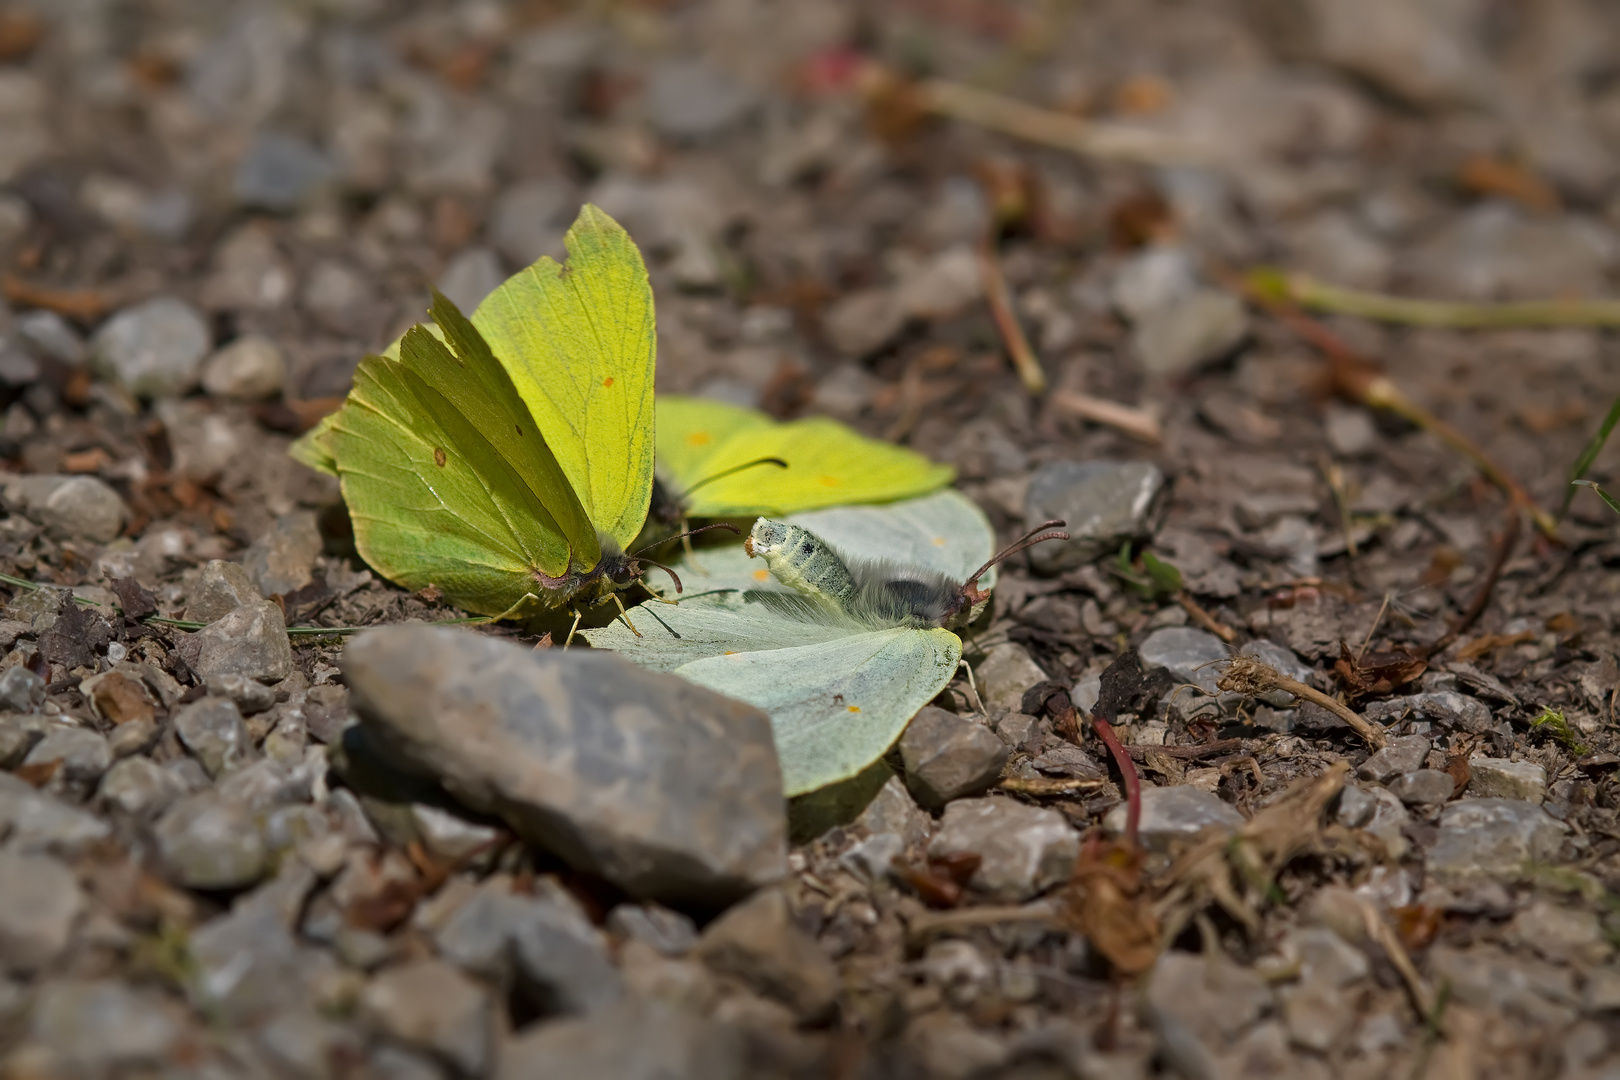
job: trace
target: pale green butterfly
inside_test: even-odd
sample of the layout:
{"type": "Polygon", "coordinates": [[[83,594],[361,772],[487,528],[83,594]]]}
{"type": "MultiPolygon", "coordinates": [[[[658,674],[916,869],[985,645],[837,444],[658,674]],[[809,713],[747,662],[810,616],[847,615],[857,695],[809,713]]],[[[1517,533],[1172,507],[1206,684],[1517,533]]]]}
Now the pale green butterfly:
{"type": "Polygon", "coordinates": [[[645,666],[677,675],[762,708],[771,718],[787,795],[802,794],[854,776],[886,752],[916,712],[946,687],[960,666],[961,642],[954,630],[967,625],[988,599],[996,562],[1034,543],[1063,534],[1042,531],[1061,522],[1051,522],[994,555],[994,534],[981,510],[957,491],[948,490],[889,505],[834,508],[756,523],[745,546],[706,553],[705,590],[653,614],[658,623],[638,639],[617,624],[584,633],[594,646],[614,649],[645,666]]]}
{"type": "Polygon", "coordinates": [[[655,350],[653,299],[641,255],[623,228],[595,206],[586,205],[564,239],[570,256],[564,265],[545,257],[501,284],[468,319],[436,293],[432,327],[414,326],[389,353],[362,360],[345,406],[293,446],[294,457],[339,477],[361,557],[384,577],[413,590],[435,587],[450,603],[479,614],[513,618],[551,608],[579,609],[612,597],[641,579],[643,560],[626,552],[645,522],[653,476],[653,377],[655,350]]]}

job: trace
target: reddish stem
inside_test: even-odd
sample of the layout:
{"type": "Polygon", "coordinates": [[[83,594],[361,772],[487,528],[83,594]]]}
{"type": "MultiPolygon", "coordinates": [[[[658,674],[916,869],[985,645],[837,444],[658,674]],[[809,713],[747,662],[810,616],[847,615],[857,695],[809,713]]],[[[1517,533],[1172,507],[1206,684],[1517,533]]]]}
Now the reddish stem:
{"type": "Polygon", "coordinates": [[[1139,777],[1133,762],[1106,719],[1094,714],[1093,723],[1099,737],[1108,749],[1123,776],[1126,794],[1127,812],[1125,836],[1127,846],[1134,851],[1138,848],[1138,833],[1141,808],[1141,793],[1139,777]]]}

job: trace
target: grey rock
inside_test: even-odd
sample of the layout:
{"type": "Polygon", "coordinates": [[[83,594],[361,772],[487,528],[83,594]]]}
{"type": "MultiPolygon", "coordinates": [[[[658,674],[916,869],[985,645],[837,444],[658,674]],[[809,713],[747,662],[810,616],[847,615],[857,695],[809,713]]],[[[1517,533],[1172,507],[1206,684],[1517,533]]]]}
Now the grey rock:
{"type": "Polygon", "coordinates": [[[1581,998],[1582,1011],[1593,1014],[1620,1010],[1620,969],[1611,964],[1594,968],[1586,973],[1581,998]]]}
{"type": "Polygon", "coordinates": [[[1164,668],[1178,684],[1191,683],[1211,694],[1216,694],[1216,681],[1226,665],[1217,662],[1230,658],[1231,649],[1211,632],[1189,627],[1166,627],[1153,631],[1138,649],[1144,669],[1164,668]]]}
{"type": "Polygon", "coordinates": [[[470,315],[487,296],[503,283],[507,276],[496,253],[488,247],[477,246],[459,252],[451,260],[437,283],[438,290],[462,311],[470,315]]]}
{"type": "Polygon", "coordinates": [[[1559,1030],[1572,1021],[1579,998],[1574,985],[1574,972],[1569,968],[1507,954],[1485,942],[1478,942],[1465,949],[1437,943],[1427,957],[1432,979],[1449,981],[1453,997],[1459,1004],[1519,1016],[1543,1029],[1559,1030]]]}
{"type": "Polygon", "coordinates": [[[3,483],[5,498],[42,525],[51,536],[60,539],[86,539],[101,543],[111,542],[121,531],[128,512],[123,500],[108,484],[93,476],[67,476],[36,474],[11,477],[3,483]]]}
{"type": "Polygon", "coordinates": [[[300,302],[321,326],[334,333],[353,336],[369,331],[377,302],[376,292],[371,282],[358,271],[341,262],[329,259],[317,263],[311,271],[300,294],[300,302]]]}
{"type": "MultiPolygon", "coordinates": [[[[997,720],[995,730],[998,737],[1012,750],[1038,749],[1042,734],[1039,718],[1025,713],[1013,712],[1004,714],[997,720]]],[[[1089,703],[1082,704],[1075,700],[1076,706],[1089,712],[1096,700],[1094,696],[1089,703]]]]}
{"type": "Polygon", "coordinates": [[[1249,334],[1249,319],[1242,302],[1229,292],[1200,286],[1156,311],[1133,329],[1130,341],[1131,352],[1139,366],[1150,375],[1165,377],[1182,376],[1229,353],[1249,334]]]}
{"type": "Polygon", "coordinates": [[[1334,453],[1344,457],[1358,457],[1373,451],[1380,442],[1380,434],[1368,409],[1329,402],[1324,411],[1324,434],[1334,453]]]}
{"type": "Polygon", "coordinates": [[[534,1006],[544,1014],[591,1012],[617,1000],[623,994],[623,982],[610,957],[605,937],[572,905],[538,899],[528,903],[521,919],[513,925],[510,934],[518,979],[534,1006]]]}
{"type": "Polygon", "coordinates": [[[906,325],[906,314],[894,289],[875,287],[846,294],[830,305],[823,316],[823,329],[831,346],[842,355],[857,359],[876,353],[894,339],[906,325]]]}
{"type": "Polygon", "coordinates": [[[144,756],[131,756],[115,763],[102,778],[98,791],[99,798],[107,805],[135,818],[152,819],[184,792],[180,784],[171,772],[144,756]]]}
{"type": "Polygon", "coordinates": [[[677,60],[661,64],[652,72],[647,84],[646,99],[649,119],[657,132],[670,139],[694,141],[717,135],[744,118],[758,103],[752,91],[706,63],[694,60],[677,60]]]}
{"type": "Polygon", "coordinates": [[[1371,820],[1377,808],[1377,800],[1364,789],[1354,784],[1346,784],[1340,793],[1335,814],[1336,823],[1349,828],[1357,828],[1367,825],[1371,820]]]}
{"type": "Polygon", "coordinates": [[[1115,307],[1128,319],[1135,323],[1142,323],[1198,289],[1198,276],[1192,260],[1185,249],[1154,244],[1122,261],[1115,274],[1110,296],[1115,307]]]}
{"type": "Polygon", "coordinates": [[[697,941],[696,925],[688,916],[657,904],[618,904],[609,913],[606,924],[609,932],[618,937],[645,943],[662,955],[679,956],[689,951],[697,941]]]}
{"type": "Polygon", "coordinates": [[[53,778],[53,784],[60,782],[70,790],[88,792],[112,764],[112,752],[105,737],[86,728],[55,726],[47,729],[44,736],[29,752],[24,761],[24,765],[42,765],[53,762],[60,762],[53,778]]]}
{"type": "Polygon", "coordinates": [[[65,981],[47,983],[38,991],[30,1017],[30,1034],[34,1042],[53,1049],[70,1063],[86,1070],[117,1070],[144,1067],[161,1068],[186,1032],[175,1009],[153,993],[137,990],[120,981],[109,979],[95,982],[65,981]]]}
{"type": "Polygon", "coordinates": [[[972,245],[959,244],[948,248],[906,273],[898,283],[896,302],[909,318],[938,321],[952,318],[983,297],[983,283],[978,261],[972,245]]]}
{"type": "Polygon", "coordinates": [[[153,833],[159,855],[173,880],[186,887],[202,889],[240,888],[258,880],[267,868],[268,854],[252,812],[239,804],[223,800],[212,792],[203,792],[184,799],[170,807],[157,821],[153,833]]]}
{"type": "Polygon", "coordinates": [[[6,669],[0,676],[0,708],[15,712],[31,712],[43,704],[46,696],[45,683],[41,677],[26,667],[18,665],[6,669]]]}
{"type": "Polygon", "coordinates": [[[406,1045],[433,1054],[468,1076],[481,1075],[490,1062],[493,1042],[493,1016],[489,992],[442,960],[419,960],[384,971],[367,986],[360,996],[360,1013],[370,1026],[406,1045]]]}
{"type": "Polygon", "coordinates": [[[272,131],[262,131],[254,136],[238,166],[233,183],[233,193],[237,202],[245,206],[280,212],[295,210],[335,175],[334,165],[323,152],[300,138],[272,131]]]}
{"type": "Polygon", "coordinates": [[[1159,958],[1147,980],[1145,1009],[1149,1023],[1162,1040],[1167,1059],[1182,1076],[1219,1075],[1209,1057],[1248,1029],[1272,1004],[1272,995],[1260,975],[1221,957],[1166,950],[1159,958]],[[1188,1062],[1200,1060],[1207,1064],[1203,1071],[1189,1071],[1188,1062]]]}
{"type": "Polygon", "coordinates": [[[309,1008],[296,1006],[277,1015],[258,1030],[254,1038],[258,1046],[273,1063],[291,1075],[319,1080],[341,1080],[347,1070],[344,1063],[362,1060],[365,1040],[354,1029],[319,1016],[309,1008]]]}
{"type": "Polygon", "coordinates": [[[1534,762],[1474,757],[1469,760],[1471,775],[1467,793],[1477,797],[1494,797],[1540,804],[1546,799],[1547,783],[1545,768],[1534,762]]]}
{"type": "Polygon", "coordinates": [[[502,835],[502,831],[493,825],[470,820],[465,816],[439,807],[417,803],[410,806],[411,820],[424,848],[436,858],[449,862],[457,862],[470,858],[480,851],[489,849],[502,835]]]}
{"type": "Polygon", "coordinates": [[[703,931],[693,954],[714,971],[737,979],[759,992],[787,1006],[800,1020],[811,1021],[826,1017],[834,1005],[839,987],[838,971],[821,947],[796,924],[787,897],[778,890],[769,888],[730,908],[703,931]]]}
{"type": "Polygon", "coordinates": [[[184,620],[211,623],[245,604],[256,603],[264,599],[253,584],[242,564],[220,560],[211,560],[203,568],[194,585],[190,586],[187,606],[183,614],[184,620]]]}
{"type": "Polygon", "coordinates": [[[1393,263],[1392,253],[1382,241],[1361,225],[1347,212],[1332,210],[1315,216],[1289,234],[1289,246],[1295,254],[1289,266],[1319,279],[1347,288],[1381,291],[1386,287],[1393,263]]]}
{"type": "Polygon", "coordinates": [[[1117,551],[1124,541],[1146,538],[1151,532],[1153,520],[1165,487],[1164,474],[1150,462],[1083,462],[1057,461],[1041,466],[1034,474],[1026,498],[1026,519],[1030,528],[1052,518],[1066,520],[1069,542],[1051,541],[1037,545],[1028,552],[1032,566],[1040,573],[1053,574],[1080,566],[1117,551]]]}
{"type": "Polygon", "coordinates": [[[396,1045],[384,1043],[375,1048],[366,1060],[368,1076],[375,1077],[379,1080],[445,1080],[449,1075],[448,1069],[434,1059],[396,1045]]]}
{"type": "Polygon", "coordinates": [[[308,511],[295,511],[278,518],[268,531],[255,540],[243,555],[242,568],[261,596],[286,595],[312,582],[314,562],[323,550],[323,542],[315,513],[308,511]]]}
{"type": "Polygon", "coordinates": [[[1541,896],[1515,915],[1508,927],[1508,940],[1533,951],[1552,962],[1571,964],[1596,964],[1607,960],[1612,950],[1597,916],[1589,910],[1559,904],[1541,896]]]}
{"type": "MultiPolygon", "coordinates": [[[[1309,685],[1314,673],[1312,668],[1304,663],[1292,650],[1263,638],[1248,642],[1239,651],[1239,655],[1254,657],[1280,673],[1309,685]]],[[[1286,708],[1294,704],[1293,696],[1279,689],[1260,696],[1260,700],[1277,708],[1286,708]]]]}
{"type": "Polygon", "coordinates": [[[1350,9],[1331,0],[1312,0],[1303,6],[1310,51],[1315,56],[1363,79],[1412,105],[1428,108],[1483,100],[1488,96],[1491,67],[1478,45],[1477,5],[1409,0],[1369,0],[1350,9]]]}
{"type": "Polygon", "coordinates": [[[33,745],[43,736],[43,725],[17,716],[2,716],[0,720],[0,770],[9,771],[20,765],[33,745]]]}
{"type": "Polygon", "coordinates": [[[781,876],[785,870],[785,812],[770,726],[764,714],[671,676],[644,671],[611,654],[574,651],[539,655],[496,639],[440,628],[400,626],[370,631],[349,644],[343,660],[345,677],[366,732],[403,764],[423,775],[434,775],[468,806],[503,817],[524,837],[642,897],[708,902],[735,897],[781,876]],[[733,766],[716,773],[719,759],[733,766]]]}
{"type": "Polygon", "coordinates": [[[174,297],[158,297],[122,310],[101,327],[91,339],[91,362],[100,374],[138,396],[148,398],[181,396],[196,384],[201,364],[211,346],[211,333],[202,315],[194,307],[174,297]]]}
{"type": "Polygon", "coordinates": [[[528,266],[547,254],[558,258],[564,253],[563,238],[565,228],[561,220],[573,199],[569,186],[560,179],[544,178],[519,183],[505,189],[495,201],[491,213],[488,233],[497,250],[510,262],[518,266],[528,266]]]}
{"type": "Polygon", "coordinates": [[[1548,296],[1591,297],[1607,295],[1607,238],[1596,226],[1563,216],[1528,218],[1504,203],[1488,202],[1455,217],[1452,223],[1416,246],[1402,261],[1412,290],[1422,295],[1477,301],[1539,298],[1548,296]]]}
{"type": "Polygon", "coordinates": [[[899,778],[891,775],[855,821],[857,827],[865,829],[869,835],[888,833],[899,836],[906,845],[917,843],[926,837],[932,824],[932,818],[918,807],[899,778]]]}
{"type": "Polygon", "coordinates": [[[0,850],[0,968],[11,974],[30,974],[45,969],[66,950],[86,900],[72,871],[55,859],[44,855],[27,855],[0,850]]]}
{"type": "Polygon", "coordinates": [[[274,341],[260,335],[248,334],[236,339],[215,352],[205,361],[201,373],[201,384],[211,396],[243,401],[258,401],[277,397],[285,385],[288,367],[284,353],[274,341]]]}
{"type": "Polygon", "coordinates": [[[1386,782],[1395,776],[1423,768],[1430,749],[1430,742],[1426,737],[1418,735],[1390,738],[1386,746],[1376,751],[1358,767],[1357,774],[1361,779],[1381,783],[1386,782]]]}
{"type": "MultiPolygon", "coordinates": [[[[1245,820],[1240,813],[1213,793],[1186,785],[1167,787],[1143,788],[1139,836],[1142,844],[1152,850],[1167,851],[1174,842],[1191,840],[1210,827],[1230,832],[1242,826],[1245,820]]],[[[1104,829],[1111,835],[1118,836],[1124,832],[1126,821],[1124,804],[1112,808],[1104,819],[1104,829]]]]}
{"type": "Polygon", "coordinates": [[[1062,815],[1053,810],[1034,807],[1002,798],[981,798],[954,801],[946,807],[941,825],[928,848],[931,857],[971,853],[979,854],[981,861],[969,882],[971,891],[997,901],[1020,902],[1069,877],[1079,852],[1079,839],[1062,815]]]}
{"type": "Polygon", "coordinates": [[[874,834],[857,843],[839,856],[839,863],[869,883],[874,884],[885,880],[894,868],[896,860],[904,855],[907,843],[896,833],[883,832],[874,834]]]}
{"type": "Polygon", "coordinates": [[[195,1008],[234,1023],[249,1023],[308,1001],[310,987],[319,984],[323,968],[331,972],[333,965],[319,954],[298,944],[289,925],[315,882],[313,871],[289,859],[277,878],[238,900],[229,912],[208,921],[189,935],[187,952],[190,963],[186,989],[195,1008]]]}
{"type": "Polygon", "coordinates": [[[331,745],[339,741],[343,731],[351,721],[347,689],[342,686],[328,683],[310,688],[302,707],[303,717],[311,735],[322,742],[331,745]]]}
{"type": "Polygon", "coordinates": [[[744,1043],[734,1030],[693,1013],[635,997],[627,997],[614,1007],[584,1018],[567,1018],[535,1026],[519,1033],[503,1048],[495,1080],[530,1080],[537,1077],[610,1077],[616,1080],[742,1080],[751,1075],[744,1043]]]}
{"type": "Polygon", "coordinates": [[[1040,771],[1049,775],[1086,779],[1102,779],[1107,774],[1094,758],[1079,747],[1067,743],[1050,748],[1032,759],[1030,764],[1040,771]]]}
{"type": "Polygon", "coordinates": [[[1363,710],[1363,714],[1370,722],[1388,724],[1408,715],[1431,720],[1446,726],[1477,734],[1483,734],[1493,729],[1495,721],[1491,709],[1477,699],[1453,690],[1437,690],[1371,703],[1363,710]]]}
{"type": "Polygon", "coordinates": [[[1388,782],[1388,789],[1405,804],[1411,806],[1427,806],[1442,803],[1451,797],[1455,789],[1455,780],[1450,774],[1440,770],[1424,768],[1400,774],[1388,782]]]}
{"type": "Polygon", "coordinates": [[[1530,802],[1498,798],[1461,800],[1446,807],[1441,816],[1439,836],[1427,854],[1426,873],[1439,882],[1454,887],[1492,880],[1515,880],[1532,864],[1549,862],[1556,856],[1567,827],[1530,802]]]}
{"type": "Polygon", "coordinates": [[[223,675],[238,675],[269,683],[285,678],[293,668],[292,654],[281,607],[267,599],[237,607],[181,641],[179,651],[196,674],[206,680],[223,675]]]}
{"type": "Polygon", "coordinates": [[[975,677],[985,708],[991,712],[1015,710],[1021,705],[1023,695],[1028,689],[1046,678],[1045,672],[1034,662],[1025,648],[1015,643],[1006,643],[993,647],[975,670],[975,677]]]}
{"type": "Polygon", "coordinates": [[[252,750],[252,744],[238,706],[228,699],[209,696],[182,707],[173,719],[174,729],[180,740],[203,765],[211,777],[216,777],[243,764],[252,750]]]}
{"type": "Polygon", "coordinates": [[[26,312],[18,316],[12,324],[11,333],[16,342],[33,355],[54,360],[71,367],[82,365],[87,360],[88,352],[84,339],[68,320],[56,312],[41,309],[26,312]]]}
{"type": "Polygon", "coordinates": [[[20,852],[49,852],[71,856],[110,835],[109,826],[93,814],[67,804],[7,773],[0,773],[0,835],[4,835],[9,849],[20,852]]]}
{"type": "MultiPolygon", "coordinates": [[[[264,811],[309,801],[313,793],[316,769],[303,762],[293,764],[265,758],[230,772],[219,780],[216,790],[221,798],[253,811],[264,811]]],[[[264,831],[268,842],[269,821],[267,817],[264,831]]],[[[318,756],[314,759],[324,768],[324,758],[318,756]]]]}
{"type": "Polygon", "coordinates": [[[1008,757],[1007,747],[985,725],[960,718],[935,706],[925,706],[911,721],[899,742],[908,785],[917,801],[925,807],[939,807],[956,798],[981,792],[996,781],[1008,757]]]}
{"type": "Polygon", "coordinates": [[[275,688],[241,675],[228,673],[216,675],[206,681],[206,689],[212,697],[229,701],[237,707],[243,716],[256,715],[267,711],[276,705],[277,692],[275,688]]]}
{"type": "Polygon", "coordinates": [[[1361,827],[1381,841],[1392,859],[1398,859],[1404,856],[1411,846],[1404,832],[1404,828],[1411,820],[1411,816],[1401,801],[1387,789],[1382,787],[1373,787],[1365,790],[1376,801],[1371,818],[1361,827]]]}

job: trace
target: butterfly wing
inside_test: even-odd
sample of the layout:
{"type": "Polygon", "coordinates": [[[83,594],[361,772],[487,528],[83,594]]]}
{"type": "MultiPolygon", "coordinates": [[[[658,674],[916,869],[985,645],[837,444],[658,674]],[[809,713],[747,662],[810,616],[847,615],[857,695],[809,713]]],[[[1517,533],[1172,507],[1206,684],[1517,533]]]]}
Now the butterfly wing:
{"type": "MultiPolygon", "coordinates": [[[[656,400],[656,452],[658,464],[670,478],[677,493],[681,493],[716,473],[711,463],[725,444],[737,436],[773,426],[771,419],[759,411],[716,400],[672,394],[658,394],[656,400]]],[[[762,478],[756,473],[750,477],[757,482],[762,478]]]]}
{"type": "Polygon", "coordinates": [[[655,346],[653,298],[641,254],[623,228],[599,209],[587,203],[565,237],[569,258],[562,266],[547,256],[511,277],[484,300],[471,319],[500,360],[595,528],[627,549],[645,522],[653,476],[653,381],[655,346]]]}
{"type": "MultiPolygon", "coordinates": [[[[455,605],[480,614],[501,614],[529,594],[545,595],[535,572],[558,578],[574,563],[592,567],[601,555],[585,512],[503,371],[485,351],[458,356],[435,336],[417,327],[404,336],[398,361],[375,355],[360,363],[348,403],[330,419],[322,444],[336,465],[361,556],[384,576],[412,590],[434,585],[455,605]]],[[[451,313],[438,308],[435,313],[454,323],[451,313]]]]}

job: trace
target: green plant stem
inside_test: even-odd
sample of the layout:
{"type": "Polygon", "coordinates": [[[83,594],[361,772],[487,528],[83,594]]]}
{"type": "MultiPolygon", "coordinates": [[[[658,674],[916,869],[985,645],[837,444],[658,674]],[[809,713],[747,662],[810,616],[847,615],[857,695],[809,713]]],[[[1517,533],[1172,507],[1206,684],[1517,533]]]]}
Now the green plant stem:
{"type": "Polygon", "coordinates": [[[1620,328],[1620,300],[1542,300],[1491,302],[1473,302],[1414,299],[1335,286],[1298,273],[1280,276],[1288,298],[1308,309],[1324,313],[1348,315],[1389,323],[1437,328],[1479,329],[1566,327],[1620,328]]]}

